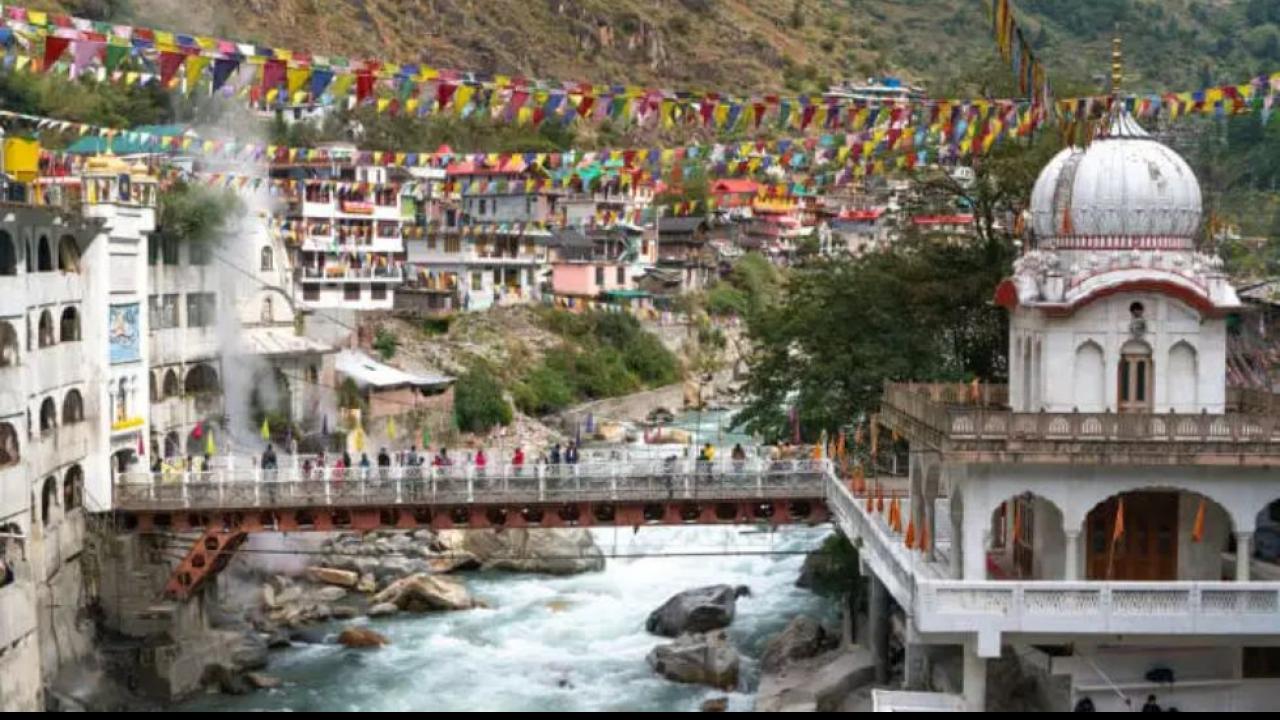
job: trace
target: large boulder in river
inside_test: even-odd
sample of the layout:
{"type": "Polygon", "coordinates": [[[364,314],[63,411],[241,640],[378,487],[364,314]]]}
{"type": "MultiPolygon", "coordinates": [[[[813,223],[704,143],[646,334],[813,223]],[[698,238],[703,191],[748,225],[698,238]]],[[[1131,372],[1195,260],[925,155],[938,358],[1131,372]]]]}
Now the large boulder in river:
{"type": "Polygon", "coordinates": [[[646,622],[646,631],[668,637],[675,637],[685,633],[705,632],[729,626],[733,619],[738,591],[731,585],[716,585],[683,591],[672,597],[649,616],[646,622]]]}
{"type": "Polygon", "coordinates": [[[683,683],[707,685],[728,690],[737,685],[740,663],[739,655],[729,642],[723,631],[709,633],[700,633],[681,635],[674,642],[657,646],[645,658],[654,670],[668,679],[683,683]]]}
{"type": "Polygon", "coordinates": [[[389,643],[388,639],[379,633],[367,627],[351,626],[342,630],[337,638],[337,642],[349,648],[377,648],[389,643]]]}
{"type": "Polygon", "coordinates": [[[469,553],[485,569],[565,575],[602,570],[605,564],[603,554],[588,530],[581,528],[555,529],[534,529],[513,528],[500,531],[440,531],[439,538],[451,551],[469,553]]]}
{"type": "Polygon", "coordinates": [[[765,672],[779,672],[790,662],[810,658],[834,648],[838,645],[838,637],[826,631],[820,623],[808,616],[798,616],[789,623],[784,630],[769,639],[765,646],[760,662],[760,669],[765,672]]]}
{"type": "Polygon", "coordinates": [[[471,596],[462,582],[452,577],[426,574],[416,574],[396,581],[373,597],[371,601],[372,605],[392,604],[401,610],[417,612],[443,611],[468,609],[479,606],[477,601],[471,596]]]}
{"type": "Polygon", "coordinates": [[[350,570],[339,569],[327,567],[309,567],[307,571],[308,579],[316,583],[323,583],[344,588],[354,588],[359,578],[358,574],[350,570]]]}

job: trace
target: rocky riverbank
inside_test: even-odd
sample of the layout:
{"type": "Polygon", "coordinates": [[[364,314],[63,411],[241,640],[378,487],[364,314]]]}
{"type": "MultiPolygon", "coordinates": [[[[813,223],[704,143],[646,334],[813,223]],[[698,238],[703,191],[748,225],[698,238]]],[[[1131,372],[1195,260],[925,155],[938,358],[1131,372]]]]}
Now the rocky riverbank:
{"type": "Polygon", "coordinates": [[[233,662],[215,664],[206,669],[205,686],[232,695],[275,686],[275,679],[262,673],[268,650],[311,644],[341,644],[351,648],[377,649],[390,641],[367,625],[367,619],[406,614],[449,612],[491,607],[492,601],[472,595],[465,576],[468,571],[490,570],[562,576],[604,569],[604,556],[586,529],[510,529],[501,531],[403,531],[343,532],[326,538],[308,556],[311,562],[290,572],[267,572],[250,560],[240,559],[227,573],[227,581],[237,587],[215,615],[216,632],[240,632],[243,650],[233,655],[233,662]]]}

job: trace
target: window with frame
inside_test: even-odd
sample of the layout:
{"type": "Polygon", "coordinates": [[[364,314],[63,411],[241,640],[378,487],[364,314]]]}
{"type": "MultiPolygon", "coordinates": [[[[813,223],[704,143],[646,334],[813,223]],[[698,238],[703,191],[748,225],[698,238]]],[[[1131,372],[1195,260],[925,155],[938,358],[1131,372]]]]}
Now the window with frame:
{"type": "Polygon", "coordinates": [[[387,296],[387,288],[385,284],[377,283],[371,286],[371,299],[376,300],[384,300],[387,296]]]}
{"type": "Polygon", "coordinates": [[[349,283],[343,285],[344,300],[359,300],[361,296],[361,287],[359,284],[349,283]]]}
{"type": "Polygon", "coordinates": [[[619,286],[625,286],[626,282],[626,272],[624,267],[620,266],[616,268],[616,284],[619,286]]]}
{"type": "Polygon", "coordinates": [[[471,273],[471,290],[480,290],[483,286],[483,273],[479,271],[475,271],[471,273]]]}
{"type": "Polygon", "coordinates": [[[605,270],[603,266],[597,266],[595,269],[595,284],[598,286],[603,286],[605,282],[605,270]]]}
{"type": "Polygon", "coordinates": [[[216,293],[192,293],[187,295],[187,327],[193,328],[202,327],[212,327],[216,322],[216,293]]]}
{"type": "Polygon", "coordinates": [[[448,253],[459,253],[461,250],[461,238],[455,235],[445,237],[444,250],[448,253]]]}
{"type": "Polygon", "coordinates": [[[320,287],[316,284],[303,284],[303,301],[318,301],[320,297],[320,287]]]}

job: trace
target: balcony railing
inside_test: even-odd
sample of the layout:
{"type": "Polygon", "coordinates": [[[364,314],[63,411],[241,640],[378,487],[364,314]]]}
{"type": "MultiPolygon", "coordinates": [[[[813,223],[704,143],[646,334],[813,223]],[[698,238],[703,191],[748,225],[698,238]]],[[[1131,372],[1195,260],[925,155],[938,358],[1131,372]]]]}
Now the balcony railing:
{"type": "Polygon", "coordinates": [[[911,427],[922,431],[925,439],[936,444],[959,441],[1010,442],[1111,442],[1275,444],[1273,452],[1280,455],[1280,406],[1269,393],[1232,388],[1228,393],[1227,412],[1220,414],[1199,413],[1017,412],[1008,408],[1008,389],[1001,385],[889,384],[884,389],[883,414],[890,425],[911,427]]]}
{"type": "Polygon", "coordinates": [[[829,475],[826,499],[833,520],[859,549],[861,557],[902,607],[909,608],[916,627],[925,633],[977,633],[998,650],[1000,633],[1053,634],[1190,634],[1246,636],[1275,633],[1280,626],[1280,582],[1127,581],[963,580],[948,578],[940,563],[926,561],[922,553],[906,548],[901,538],[888,529],[882,516],[866,511],[864,503],[841,480],[829,475]]]}
{"type": "Polygon", "coordinates": [[[304,282],[317,282],[355,280],[376,280],[396,282],[402,280],[402,275],[399,268],[394,267],[384,268],[346,268],[320,269],[309,267],[299,268],[299,277],[304,282]]]}

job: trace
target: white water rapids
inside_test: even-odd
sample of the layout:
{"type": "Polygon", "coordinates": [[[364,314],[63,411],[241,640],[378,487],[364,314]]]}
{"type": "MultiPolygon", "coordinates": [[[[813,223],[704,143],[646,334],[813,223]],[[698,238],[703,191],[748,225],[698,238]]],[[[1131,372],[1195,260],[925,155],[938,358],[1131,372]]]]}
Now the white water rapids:
{"type": "MultiPolygon", "coordinates": [[[[350,650],[337,645],[309,645],[273,652],[266,672],[284,680],[283,688],[236,697],[205,696],[182,705],[185,710],[412,711],[521,710],[526,711],[697,710],[704,699],[726,695],[714,689],[668,682],[649,669],[644,656],[657,644],[669,641],[644,632],[646,616],[676,592],[710,584],[748,585],[752,594],[739,600],[729,635],[745,661],[739,691],[729,694],[731,710],[751,709],[757,660],[767,639],[796,615],[808,613],[835,627],[832,604],[794,586],[804,555],[796,554],[609,559],[604,571],[568,577],[483,573],[462,575],[473,594],[491,603],[493,608],[362,621],[388,637],[392,644],[377,650],[350,650]]],[[[601,529],[592,531],[605,555],[811,550],[831,531],[826,528],[788,528],[769,533],[743,527],[648,527],[634,534],[631,529],[601,529]]]]}

